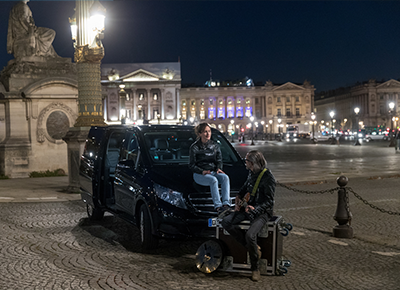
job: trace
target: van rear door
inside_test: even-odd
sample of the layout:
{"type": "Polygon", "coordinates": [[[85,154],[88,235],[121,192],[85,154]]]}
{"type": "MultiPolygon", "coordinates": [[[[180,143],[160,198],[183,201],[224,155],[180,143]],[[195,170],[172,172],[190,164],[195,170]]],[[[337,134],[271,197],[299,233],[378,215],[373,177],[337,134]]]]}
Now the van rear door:
{"type": "Polygon", "coordinates": [[[84,151],[81,157],[79,173],[79,178],[81,190],[85,193],[89,193],[92,197],[95,191],[94,189],[99,183],[99,174],[96,174],[96,169],[98,169],[98,165],[102,159],[100,154],[101,142],[105,133],[106,127],[92,127],[89,132],[85,145],[84,151]]]}

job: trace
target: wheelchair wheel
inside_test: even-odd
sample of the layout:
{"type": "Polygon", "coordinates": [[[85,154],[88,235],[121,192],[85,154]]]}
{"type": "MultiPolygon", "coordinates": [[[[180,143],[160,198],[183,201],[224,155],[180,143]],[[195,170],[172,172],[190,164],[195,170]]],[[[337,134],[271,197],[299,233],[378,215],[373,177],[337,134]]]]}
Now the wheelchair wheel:
{"type": "Polygon", "coordinates": [[[196,266],[201,272],[206,273],[211,273],[217,269],[220,266],[223,259],[223,249],[221,245],[218,241],[212,240],[208,240],[201,245],[198,249],[196,253],[196,266]]]}

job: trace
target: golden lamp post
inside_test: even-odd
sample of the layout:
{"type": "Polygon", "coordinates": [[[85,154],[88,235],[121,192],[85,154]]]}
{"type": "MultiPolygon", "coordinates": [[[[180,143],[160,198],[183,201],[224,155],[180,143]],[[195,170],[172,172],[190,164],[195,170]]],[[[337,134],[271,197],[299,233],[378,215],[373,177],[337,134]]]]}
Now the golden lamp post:
{"type": "Polygon", "coordinates": [[[104,35],[105,8],[96,0],[84,0],[80,1],[76,1],[75,15],[69,19],[71,27],[72,38],[75,50],[74,57],[77,66],[78,92],[78,117],[74,125],[74,127],[70,128],[63,140],[67,143],[68,157],[68,168],[69,184],[66,192],[79,192],[80,187],[79,176],[79,172],[80,156],[82,155],[85,142],[91,126],[105,126],[103,114],[103,106],[101,88],[101,73],[100,69],[101,61],[104,56],[104,49],[101,41],[104,35]]]}

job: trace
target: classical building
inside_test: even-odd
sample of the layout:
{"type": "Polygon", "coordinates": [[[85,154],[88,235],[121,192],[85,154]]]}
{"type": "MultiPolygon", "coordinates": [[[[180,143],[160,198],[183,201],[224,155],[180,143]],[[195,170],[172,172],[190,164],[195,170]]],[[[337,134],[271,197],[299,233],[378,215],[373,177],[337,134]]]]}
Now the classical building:
{"type": "MultiPolygon", "coordinates": [[[[320,93],[315,97],[315,107],[317,120],[320,125],[331,120],[330,112],[334,112],[335,129],[350,130],[357,130],[357,118],[361,128],[365,128],[369,130],[380,129],[384,130],[392,126],[392,117],[398,117],[398,107],[400,92],[400,82],[396,80],[392,79],[391,80],[379,82],[372,80],[353,86],[342,88],[320,93]],[[393,110],[390,109],[389,104],[393,102],[394,106],[393,110]],[[357,116],[354,110],[358,106],[359,112],[357,116]]],[[[400,126],[395,119],[394,127],[400,126]]]]}
{"type": "Polygon", "coordinates": [[[314,88],[310,83],[306,81],[302,84],[296,84],[289,82],[282,84],[274,84],[269,81],[262,86],[246,85],[245,81],[241,84],[228,86],[220,86],[216,83],[214,87],[193,87],[181,89],[181,115],[184,120],[205,121],[222,131],[231,133],[233,129],[237,133],[249,130],[254,125],[258,132],[271,133],[275,133],[279,131],[278,126],[282,126],[282,131],[285,132],[285,126],[292,124],[308,124],[313,108],[314,88]]]}
{"type": "Polygon", "coordinates": [[[178,123],[180,115],[180,95],[181,81],[180,62],[174,63],[146,63],[106,64],[102,64],[102,88],[104,99],[104,113],[106,122],[110,123],[115,122],[142,123],[140,122],[159,123],[178,123]]]}
{"type": "Polygon", "coordinates": [[[236,134],[250,129],[252,122],[257,131],[267,133],[277,133],[279,123],[284,133],[286,125],[293,124],[308,124],[313,107],[314,88],[307,80],[302,84],[296,84],[289,82],[282,84],[274,84],[269,81],[260,86],[255,86],[251,80],[240,82],[206,82],[206,86],[181,88],[180,63],[138,63],[116,64],[102,64],[102,89],[104,98],[105,118],[107,123],[119,122],[132,123],[139,123],[143,122],[173,124],[181,123],[194,124],[204,121],[223,132],[230,133],[234,130],[236,134]]]}

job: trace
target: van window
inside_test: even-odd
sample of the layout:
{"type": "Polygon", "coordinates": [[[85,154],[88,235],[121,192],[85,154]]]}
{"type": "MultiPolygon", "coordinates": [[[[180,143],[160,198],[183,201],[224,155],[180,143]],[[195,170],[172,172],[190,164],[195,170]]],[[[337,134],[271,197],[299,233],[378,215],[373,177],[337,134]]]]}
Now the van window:
{"type": "Polygon", "coordinates": [[[123,160],[133,160],[135,164],[136,164],[139,151],[138,141],[136,136],[135,133],[129,132],[127,132],[124,143],[123,144],[122,152],[123,152],[120,159],[123,160]]]}
{"type": "MultiPolygon", "coordinates": [[[[176,131],[174,132],[158,131],[144,133],[145,141],[147,147],[144,151],[148,152],[153,163],[157,164],[188,163],[189,161],[189,150],[191,146],[197,138],[194,132],[186,131],[176,131]]],[[[216,142],[220,147],[224,163],[234,163],[239,160],[229,143],[218,130],[212,129],[212,140],[216,142]]]]}
{"type": "Polygon", "coordinates": [[[98,130],[90,130],[88,137],[86,141],[85,147],[83,155],[86,158],[93,161],[98,158],[97,157],[100,149],[100,143],[102,138],[104,134],[104,130],[96,129],[98,130]]]}

